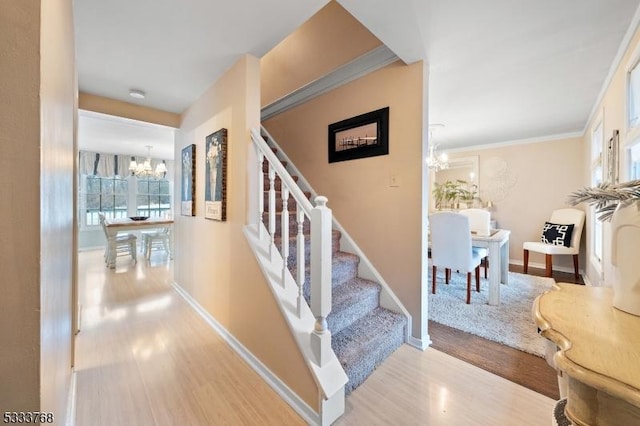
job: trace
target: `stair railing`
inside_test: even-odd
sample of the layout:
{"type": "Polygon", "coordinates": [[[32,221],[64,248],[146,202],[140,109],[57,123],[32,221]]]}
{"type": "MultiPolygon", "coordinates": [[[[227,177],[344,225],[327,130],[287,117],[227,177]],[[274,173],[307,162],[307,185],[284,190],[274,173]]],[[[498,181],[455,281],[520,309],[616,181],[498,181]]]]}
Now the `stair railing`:
{"type": "MultiPolygon", "coordinates": [[[[361,248],[359,247],[342,225],[332,215],[333,229],[337,229],[341,233],[340,246],[340,250],[356,254],[360,259],[358,267],[358,275],[363,278],[369,279],[380,284],[382,288],[380,296],[380,304],[381,306],[394,311],[403,313],[407,319],[407,332],[406,337],[409,342],[412,338],[410,333],[412,320],[411,316],[400,300],[395,294],[383,277],[377,270],[361,248]]],[[[279,149],[279,159],[288,163],[288,167],[298,178],[296,185],[306,191],[310,192],[313,196],[317,195],[313,188],[287,155],[285,151],[281,150],[277,142],[264,126],[261,126],[261,135],[265,135],[268,141],[268,145],[273,146],[279,149]]]]}
{"type": "Polygon", "coordinates": [[[268,221],[264,224],[264,178],[258,178],[258,228],[259,238],[263,239],[266,228],[270,239],[269,251],[271,257],[277,249],[275,242],[276,232],[276,178],[280,180],[282,209],[281,220],[281,247],[280,251],[283,261],[281,276],[281,283],[284,288],[288,274],[289,244],[289,214],[288,205],[290,196],[296,204],[295,219],[297,226],[296,244],[297,248],[296,282],[297,286],[297,315],[301,318],[305,302],[303,292],[305,280],[305,248],[304,221],[309,220],[311,235],[311,251],[310,255],[311,275],[310,279],[311,297],[311,310],[315,318],[314,328],[310,333],[311,346],[315,363],[322,368],[328,361],[333,353],[331,346],[331,335],[327,323],[327,318],[331,310],[331,244],[332,212],[327,206],[327,198],[322,196],[315,197],[315,207],[310,202],[258,131],[254,129],[250,133],[256,149],[257,157],[258,176],[264,176],[263,166],[265,158],[268,163],[268,221]]]}

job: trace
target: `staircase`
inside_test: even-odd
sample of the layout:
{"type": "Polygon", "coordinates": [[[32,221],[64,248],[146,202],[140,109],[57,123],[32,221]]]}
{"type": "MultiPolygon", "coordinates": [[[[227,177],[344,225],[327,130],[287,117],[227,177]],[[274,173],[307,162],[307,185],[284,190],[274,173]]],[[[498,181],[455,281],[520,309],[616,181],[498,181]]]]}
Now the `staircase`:
{"type": "MultiPolygon", "coordinates": [[[[331,276],[331,312],[326,319],[331,335],[331,346],[349,379],[344,392],[348,394],[362,384],[378,365],[405,342],[407,322],[406,316],[380,306],[381,285],[376,282],[358,276],[360,257],[340,250],[341,233],[334,229],[331,234],[332,271],[331,276]]],[[[287,203],[287,211],[289,215],[289,239],[287,265],[293,277],[297,277],[298,237],[298,226],[295,203],[287,203]]],[[[311,299],[310,272],[309,262],[311,245],[309,220],[305,219],[301,228],[304,235],[305,277],[302,292],[308,305],[311,299]]],[[[274,183],[276,194],[276,212],[275,244],[280,252],[283,248],[281,233],[283,206],[280,179],[276,177],[274,183]]],[[[263,223],[269,223],[269,164],[265,158],[263,165],[264,183],[264,204],[263,223]]],[[[303,192],[308,199],[312,196],[309,192],[303,192]]],[[[277,149],[272,148],[273,152],[280,158],[277,149]]],[[[262,137],[269,143],[268,135],[262,137]]],[[[288,163],[281,161],[285,168],[288,163]]],[[[298,181],[297,176],[292,176],[294,180],[298,181]]]]}

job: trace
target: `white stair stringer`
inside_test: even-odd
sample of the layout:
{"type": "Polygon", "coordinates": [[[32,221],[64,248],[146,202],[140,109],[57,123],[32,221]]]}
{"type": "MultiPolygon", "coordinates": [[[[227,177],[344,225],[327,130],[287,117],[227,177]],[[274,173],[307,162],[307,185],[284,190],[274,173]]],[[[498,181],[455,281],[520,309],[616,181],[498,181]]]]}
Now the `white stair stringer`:
{"type": "MultiPolygon", "coordinates": [[[[363,278],[377,282],[381,286],[380,301],[380,306],[393,311],[402,313],[407,318],[406,337],[406,342],[411,342],[412,317],[408,311],[364,253],[355,242],[348,233],[336,219],[334,214],[332,218],[333,229],[340,231],[342,237],[340,241],[340,250],[360,256],[360,261],[358,267],[358,275],[363,278]]],[[[295,165],[265,128],[261,125],[261,132],[268,137],[267,143],[272,147],[277,149],[277,154],[280,160],[287,163],[286,168],[290,174],[298,177],[297,185],[304,191],[311,193],[312,200],[318,195],[295,165]]]]}
{"type": "MultiPolygon", "coordinates": [[[[275,298],[278,302],[280,310],[288,325],[320,391],[319,410],[317,422],[321,425],[329,425],[344,413],[345,405],[345,388],[348,378],[334,352],[322,368],[312,361],[314,357],[311,347],[310,331],[314,328],[315,318],[308,305],[302,304],[302,314],[298,317],[297,308],[298,287],[288,270],[282,283],[283,260],[278,250],[270,250],[271,244],[267,230],[261,222],[256,225],[248,225],[244,227],[244,234],[253,252],[275,298]],[[261,226],[263,232],[258,231],[261,226]]],[[[297,410],[297,406],[292,407],[297,410]]]]}

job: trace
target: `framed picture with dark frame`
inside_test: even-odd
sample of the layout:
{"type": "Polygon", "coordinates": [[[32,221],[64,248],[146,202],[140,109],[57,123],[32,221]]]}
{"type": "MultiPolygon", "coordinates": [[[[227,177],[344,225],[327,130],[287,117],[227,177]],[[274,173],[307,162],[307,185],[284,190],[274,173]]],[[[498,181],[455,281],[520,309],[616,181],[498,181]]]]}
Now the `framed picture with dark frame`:
{"type": "Polygon", "coordinates": [[[608,182],[611,184],[615,184],[619,183],[619,131],[614,129],[612,137],[609,140],[606,146],[607,151],[606,154],[606,167],[607,173],[606,177],[608,182]]]}
{"type": "Polygon", "coordinates": [[[205,190],[205,218],[222,221],[226,221],[226,202],[227,194],[226,190],[227,160],[227,129],[223,128],[206,137],[205,141],[206,151],[205,190]]]}
{"type": "Polygon", "coordinates": [[[383,155],[389,154],[388,134],[389,120],[389,107],[384,108],[370,112],[337,122],[329,125],[328,130],[328,159],[329,163],[383,155]]]}
{"type": "Polygon", "coordinates": [[[195,198],[196,146],[195,144],[191,144],[182,149],[181,154],[182,171],[181,172],[181,215],[188,216],[195,216],[195,198]]]}

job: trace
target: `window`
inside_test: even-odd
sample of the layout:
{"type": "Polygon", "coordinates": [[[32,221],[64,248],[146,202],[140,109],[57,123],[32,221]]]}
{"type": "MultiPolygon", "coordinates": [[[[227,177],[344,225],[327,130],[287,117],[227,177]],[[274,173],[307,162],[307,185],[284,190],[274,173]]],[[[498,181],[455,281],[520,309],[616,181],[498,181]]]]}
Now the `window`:
{"type": "MultiPolygon", "coordinates": [[[[593,129],[591,136],[591,185],[594,186],[600,185],[603,181],[603,155],[604,135],[602,121],[593,129]]],[[[592,254],[599,265],[602,261],[603,247],[603,227],[602,222],[598,220],[595,211],[595,207],[591,207],[591,223],[593,231],[592,246],[592,254]]]]}
{"type": "MultiPolygon", "coordinates": [[[[127,155],[79,151],[78,227],[82,229],[100,226],[98,212],[104,212],[107,218],[125,218],[131,216],[163,216],[164,212],[171,211],[171,200],[173,189],[171,182],[165,178],[139,178],[132,175],[128,168],[131,156],[127,155]]],[[[166,176],[171,176],[173,169],[173,161],[157,160],[151,161],[160,161],[168,167],[166,176]]]]}
{"type": "Polygon", "coordinates": [[[636,62],[633,68],[629,71],[628,92],[628,123],[629,129],[637,127],[640,122],[640,62],[636,62]]]}
{"type": "Polygon", "coordinates": [[[81,225],[90,226],[100,224],[98,214],[98,212],[104,212],[106,217],[113,218],[127,217],[128,182],[125,178],[117,177],[102,177],[90,175],[85,175],[82,184],[84,186],[80,192],[81,199],[79,204],[82,206],[81,225]]]}
{"type": "Polygon", "coordinates": [[[634,142],[629,149],[629,179],[632,180],[640,179],[640,139],[634,142]]]}
{"type": "Polygon", "coordinates": [[[137,178],[137,192],[136,196],[137,210],[137,216],[143,216],[160,217],[165,212],[170,211],[171,207],[170,192],[170,188],[169,181],[165,179],[145,178],[137,178]]]}

